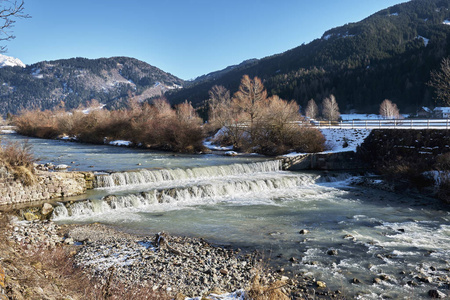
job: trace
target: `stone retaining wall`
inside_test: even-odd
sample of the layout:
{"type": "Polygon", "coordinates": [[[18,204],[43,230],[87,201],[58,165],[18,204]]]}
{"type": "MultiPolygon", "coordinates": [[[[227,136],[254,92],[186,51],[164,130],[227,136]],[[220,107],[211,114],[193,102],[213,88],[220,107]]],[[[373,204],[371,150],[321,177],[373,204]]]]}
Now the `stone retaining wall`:
{"type": "Polygon", "coordinates": [[[29,186],[24,185],[19,181],[15,180],[11,174],[5,173],[0,174],[0,205],[21,203],[37,201],[67,196],[79,195],[85,193],[88,188],[92,188],[92,182],[93,176],[91,173],[73,172],[50,172],[38,171],[36,175],[37,177],[37,183],[29,186]]]}
{"type": "Polygon", "coordinates": [[[347,152],[329,153],[322,153],[304,154],[292,157],[287,157],[283,158],[283,169],[295,171],[296,170],[348,170],[363,169],[369,167],[360,161],[357,157],[356,153],[352,151],[347,152]]]}

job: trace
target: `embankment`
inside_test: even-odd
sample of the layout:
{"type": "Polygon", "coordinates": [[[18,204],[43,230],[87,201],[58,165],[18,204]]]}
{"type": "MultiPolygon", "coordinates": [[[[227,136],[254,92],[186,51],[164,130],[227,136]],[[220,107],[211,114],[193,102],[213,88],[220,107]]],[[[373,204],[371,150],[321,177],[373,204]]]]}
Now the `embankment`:
{"type": "Polygon", "coordinates": [[[88,188],[92,188],[93,174],[86,172],[52,172],[36,171],[36,180],[34,184],[30,185],[26,185],[15,179],[13,175],[5,171],[0,173],[0,205],[24,203],[45,200],[62,197],[84,194],[88,188]]]}

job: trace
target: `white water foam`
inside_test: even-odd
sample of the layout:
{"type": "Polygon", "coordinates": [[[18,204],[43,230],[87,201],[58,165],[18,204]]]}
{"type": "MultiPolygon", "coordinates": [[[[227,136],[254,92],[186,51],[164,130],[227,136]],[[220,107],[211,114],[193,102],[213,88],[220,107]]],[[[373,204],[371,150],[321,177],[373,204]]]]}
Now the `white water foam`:
{"type": "Polygon", "coordinates": [[[73,203],[61,204],[55,208],[53,218],[57,220],[75,217],[98,215],[113,212],[111,211],[134,210],[139,209],[147,211],[160,206],[166,210],[174,209],[178,206],[184,207],[188,206],[197,205],[212,204],[223,201],[227,201],[235,204],[246,205],[268,204],[276,205],[273,200],[271,194],[281,191],[285,194],[289,189],[312,185],[316,177],[312,175],[299,174],[295,175],[278,174],[274,177],[260,177],[256,176],[252,179],[235,178],[226,180],[216,180],[209,183],[199,184],[161,189],[152,189],[148,191],[118,196],[107,196],[100,200],[85,200],[73,203]],[[261,195],[266,195],[266,197],[261,197],[261,195]]]}
{"type": "Polygon", "coordinates": [[[150,170],[145,169],[131,172],[120,172],[107,175],[96,175],[95,188],[107,188],[131,185],[141,185],[151,183],[155,183],[167,181],[184,181],[202,178],[213,178],[230,176],[235,175],[252,174],[264,172],[276,172],[281,170],[281,160],[276,160],[272,161],[268,161],[245,164],[239,164],[216,166],[203,167],[183,169],[172,169],[150,170]]]}

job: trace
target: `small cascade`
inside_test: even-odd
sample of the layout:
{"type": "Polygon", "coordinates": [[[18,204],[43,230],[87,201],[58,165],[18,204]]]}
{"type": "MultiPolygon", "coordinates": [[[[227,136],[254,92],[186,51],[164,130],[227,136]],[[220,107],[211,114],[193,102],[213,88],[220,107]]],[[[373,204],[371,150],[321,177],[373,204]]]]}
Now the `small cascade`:
{"type": "Polygon", "coordinates": [[[190,205],[215,202],[219,202],[225,199],[243,197],[250,198],[276,191],[284,191],[291,188],[313,184],[317,178],[317,176],[305,174],[293,175],[278,175],[270,177],[251,179],[217,180],[211,183],[207,183],[200,185],[191,185],[179,187],[173,187],[161,189],[154,189],[147,191],[118,196],[110,195],[98,200],[85,200],[72,203],[60,203],[55,209],[53,215],[53,219],[62,219],[72,217],[88,216],[107,213],[113,211],[132,208],[136,209],[149,207],[167,203],[176,203],[182,205],[190,205]]]}
{"type": "Polygon", "coordinates": [[[112,173],[107,175],[97,175],[94,184],[94,188],[108,188],[125,186],[130,185],[140,185],[152,183],[157,183],[171,181],[183,181],[197,179],[215,178],[238,175],[259,173],[274,172],[280,171],[282,167],[282,160],[274,160],[272,161],[268,161],[243,164],[238,164],[215,166],[181,169],[180,168],[172,169],[148,170],[144,169],[136,171],[112,173]]]}

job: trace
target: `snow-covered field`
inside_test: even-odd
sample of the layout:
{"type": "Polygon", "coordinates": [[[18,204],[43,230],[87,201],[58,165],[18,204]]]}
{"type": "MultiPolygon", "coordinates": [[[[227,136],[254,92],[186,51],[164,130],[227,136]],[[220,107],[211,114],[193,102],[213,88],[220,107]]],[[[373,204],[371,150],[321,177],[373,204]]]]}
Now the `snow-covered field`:
{"type": "Polygon", "coordinates": [[[362,144],[366,137],[370,134],[371,130],[369,129],[325,129],[320,129],[326,139],[326,153],[335,152],[356,151],[357,147],[362,144]]]}

